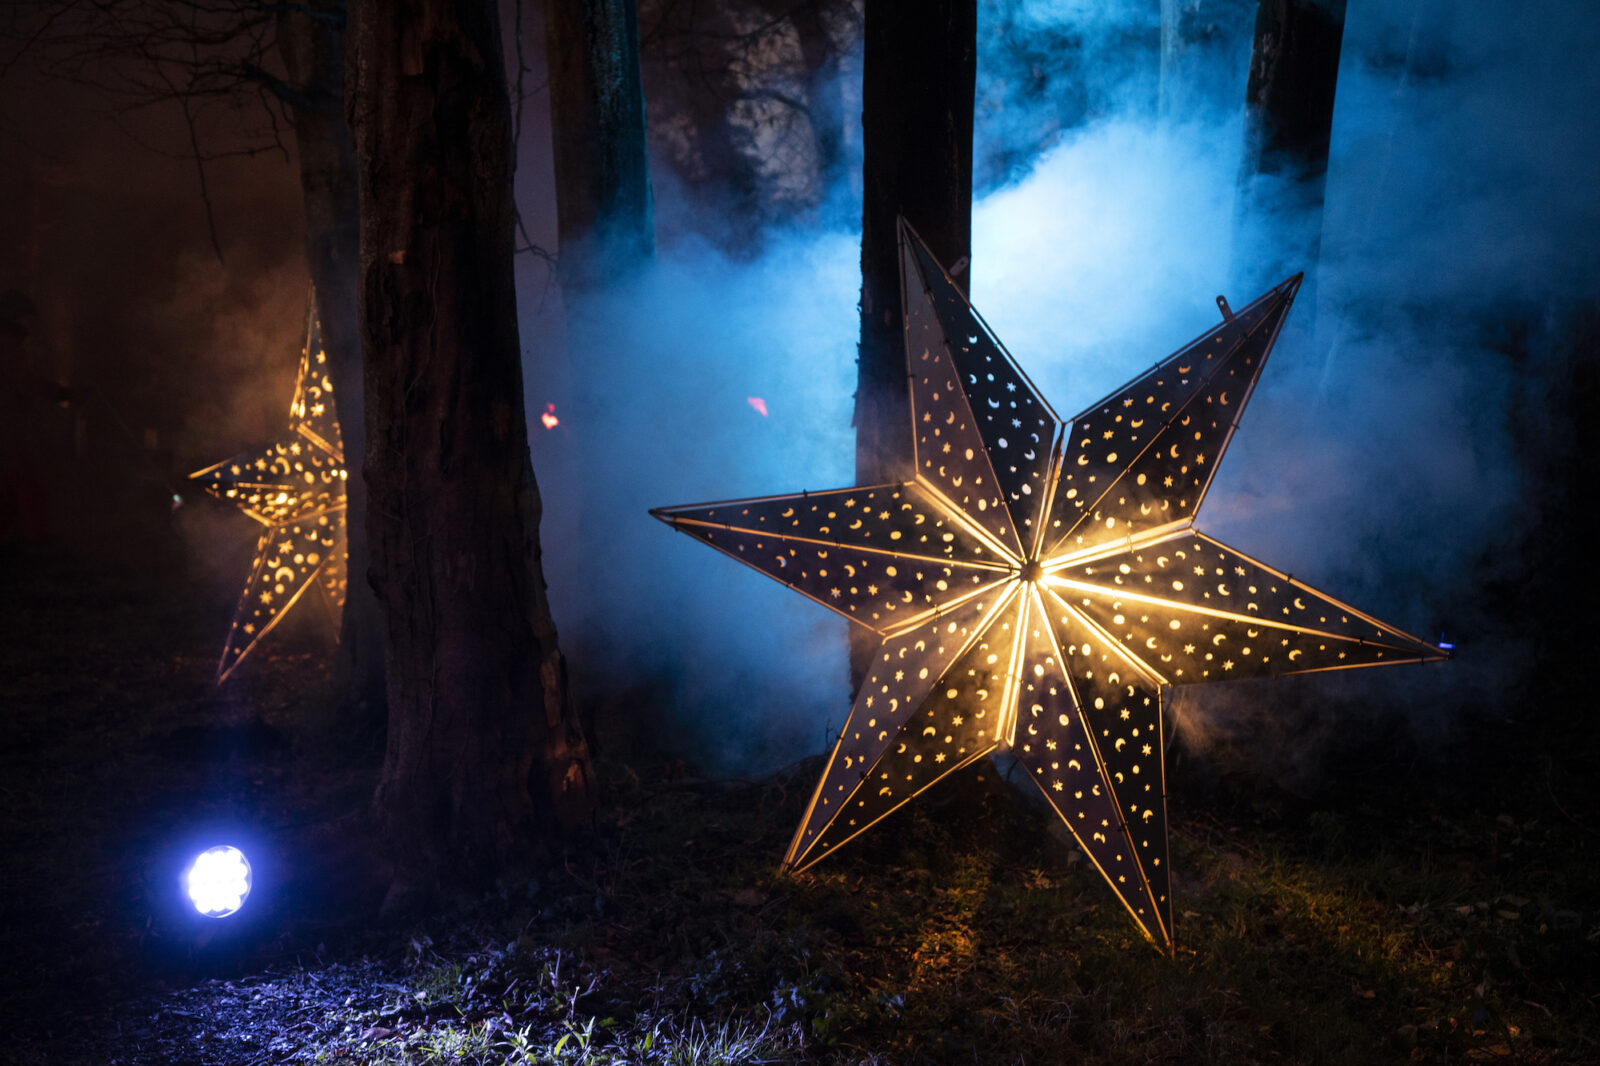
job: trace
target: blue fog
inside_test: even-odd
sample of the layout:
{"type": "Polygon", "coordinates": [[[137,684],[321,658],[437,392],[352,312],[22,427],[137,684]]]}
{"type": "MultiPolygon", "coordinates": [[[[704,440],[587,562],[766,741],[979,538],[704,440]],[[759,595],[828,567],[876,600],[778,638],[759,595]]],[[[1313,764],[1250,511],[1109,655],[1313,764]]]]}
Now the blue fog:
{"type": "MultiPolygon", "coordinates": [[[[1302,742],[1348,727],[1356,715],[1399,713],[1420,731],[1440,725],[1463,700],[1500,700],[1528,641],[1504,630],[1477,590],[1516,561],[1505,557],[1526,502],[1512,433],[1562,370],[1551,340],[1574,305],[1597,294],[1600,72],[1600,9],[1584,3],[1503,4],[1420,2],[1349,5],[1314,307],[1296,306],[1198,520],[1198,527],[1424,638],[1457,640],[1464,653],[1451,665],[1317,678],[1329,712],[1302,742]],[[1504,351],[1502,322],[1524,324],[1531,354],[1519,364],[1504,351]]],[[[759,259],[736,262],[688,241],[662,249],[654,268],[630,287],[574,314],[531,268],[522,311],[532,418],[554,403],[558,428],[530,427],[545,506],[546,567],[559,623],[588,696],[664,709],[655,742],[700,753],[718,773],[760,773],[825,748],[849,708],[842,619],[649,518],[650,507],[850,484],[859,234],[794,230],[771,233],[759,259]]],[[[1219,292],[1237,307],[1257,295],[1233,282],[1281,249],[1233,245],[1250,6],[1162,95],[1155,5],[1016,2],[985,7],[977,141],[984,190],[974,209],[972,301],[1063,417],[1073,415],[1211,325],[1219,292]],[[1077,50],[1075,63],[1043,74],[1032,40],[1077,50]]],[[[1224,741],[1241,719],[1273,711],[1273,685],[1181,691],[1175,706],[1179,733],[1196,749],[1224,741]]]]}

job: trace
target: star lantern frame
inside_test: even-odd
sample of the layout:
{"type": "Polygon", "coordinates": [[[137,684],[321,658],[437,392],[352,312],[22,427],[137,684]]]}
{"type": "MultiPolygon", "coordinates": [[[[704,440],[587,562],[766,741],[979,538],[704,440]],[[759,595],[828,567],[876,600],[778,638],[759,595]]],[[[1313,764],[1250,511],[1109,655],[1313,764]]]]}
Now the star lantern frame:
{"type": "Polygon", "coordinates": [[[1169,686],[1447,658],[1446,652],[1340,602],[1198,531],[1193,522],[1300,285],[1297,275],[1235,313],[1221,300],[1222,322],[1070,421],[1059,418],[904,219],[900,220],[901,289],[915,453],[915,477],[898,483],[658,509],[651,514],[876,632],[882,640],[783,863],[798,871],[821,860],[948,775],[992,752],[1010,750],[1147,936],[1162,951],[1173,944],[1164,766],[1163,697],[1169,686]]]}
{"type": "Polygon", "coordinates": [[[329,369],[313,295],[308,301],[307,325],[286,434],[261,449],[249,451],[189,475],[210,494],[236,506],[263,526],[247,579],[218,664],[217,681],[220,685],[311,587],[315,587],[336,627],[347,591],[346,514],[346,468],[329,369]]]}

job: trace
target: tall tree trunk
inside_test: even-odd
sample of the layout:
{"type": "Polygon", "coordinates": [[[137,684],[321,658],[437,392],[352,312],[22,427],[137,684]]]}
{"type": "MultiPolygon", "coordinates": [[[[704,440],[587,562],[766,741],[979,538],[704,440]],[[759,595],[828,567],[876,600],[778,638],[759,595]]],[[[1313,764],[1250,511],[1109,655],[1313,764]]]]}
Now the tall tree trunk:
{"type": "Polygon", "coordinates": [[[277,45],[289,80],[285,96],[291,104],[306,217],[306,252],[332,378],[349,476],[346,484],[347,510],[348,587],[340,634],[341,643],[337,673],[340,690],[359,727],[382,722],[385,683],[381,616],[368,577],[369,552],[365,520],[367,493],[360,467],[365,445],[361,344],[356,287],[359,262],[359,212],[355,164],[343,107],[345,59],[344,4],[331,2],[286,9],[279,15],[277,45]]]}
{"type": "Polygon", "coordinates": [[[1307,274],[1299,302],[1310,311],[1315,307],[1311,288],[1320,248],[1325,185],[1346,4],[1344,0],[1259,0],[1246,96],[1245,148],[1240,179],[1234,254],[1236,280],[1248,286],[1248,294],[1301,269],[1307,274]]]}
{"type": "MultiPolygon", "coordinates": [[[[900,293],[900,266],[896,219],[903,214],[960,285],[967,287],[971,248],[972,146],[976,65],[976,0],[867,0],[864,11],[862,288],[855,411],[857,484],[867,485],[914,477],[907,374],[900,293]]],[[[868,649],[852,641],[852,683],[857,686],[868,649]]]]}
{"type": "Polygon", "coordinates": [[[551,98],[553,160],[556,185],[560,271],[564,282],[582,290],[628,274],[652,256],[654,247],[652,202],[645,142],[645,112],[640,69],[638,24],[635,0],[545,0],[545,36],[551,98]]]}
{"type": "MultiPolygon", "coordinates": [[[[757,169],[756,154],[751,131],[733,121],[732,105],[744,92],[730,55],[720,44],[714,48],[701,39],[690,54],[679,60],[685,68],[674,75],[687,80],[685,100],[694,156],[684,177],[695,194],[696,230],[734,255],[747,256],[758,250],[764,218],[762,181],[757,169]]],[[[713,7],[693,32],[704,39],[737,32],[736,25],[728,13],[713,7]]]]}
{"type": "MultiPolygon", "coordinates": [[[[816,197],[819,207],[826,208],[845,176],[845,138],[840,53],[830,28],[827,0],[810,0],[793,9],[791,17],[796,33],[805,73],[806,105],[816,159],[817,180],[816,197]]],[[[832,219],[823,217],[824,224],[832,223],[832,219]]]]}
{"type": "Polygon", "coordinates": [[[909,400],[900,303],[900,269],[896,217],[904,215],[959,284],[966,286],[971,247],[971,187],[976,47],[976,0],[868,0],[865,8],[863,98],[863,202],[861,322],[855,414],[858,482],[868,484],[912,476],[909,400]]]}
{"type": "Polygon", "coordinates": [[[373,579],[385,619],[389,720],[387,752],[374,803],[397,869],[391,900],[443,888],[480,887],[529,860],[528,847],[585,818],[593,797],[587,749],[567,694],[566,673],[543,581],[538,534],[540,502],[529,455],[513,279],[512,136],[496,4],[491,0],[355,0],[351,8],[347,106],[361,184],[360,320],[365,357],[366,452],[373,579]]]}
{"type": "Polygon", "coordinates": [[[1204,116],[1216,108],[1236,105],[1238,88],[1235,80],[1244,63],[1242,51],[1247,46],[1250,35],[1247,27],[1253,0],[1160,0],[1160,54],[1159,113],[1162,118],[1180,121],[1204,116]]]}

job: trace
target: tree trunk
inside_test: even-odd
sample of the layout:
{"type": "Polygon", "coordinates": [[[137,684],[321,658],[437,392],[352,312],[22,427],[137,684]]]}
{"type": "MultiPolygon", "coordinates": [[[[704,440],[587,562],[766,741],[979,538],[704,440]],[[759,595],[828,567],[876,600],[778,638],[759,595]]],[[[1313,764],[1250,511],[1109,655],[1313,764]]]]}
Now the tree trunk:
{"type": "Polygon", "coordinates": [[[355,0],[351,8],[347,108],[361,183],[360,321],[365,354],[366,454],[373,581],[385,619],[389,720],[386,757],[374,804],[396,867],[390,902],[439,889],[482,887],[529,861],[528,847],[582,820],[593,801],[587,749],[572,708],[542,573],[538,535],[540,502],[529,455],[513,281],[512,136],[496,4],[491,0],[355,0]]]}
{"type": "Polygon", "coordinates": [[[1236,78],[1244,62],[1242,51],[1247,45],[1251,0],[1160,0],[1161,45],[1159,95],[1159,115],[1164,119],[1181,121],[1207,115],[1214,109],[1236,104],[1238,88],[1236,78]]]}
{"type": "MultiPolygon", "coordinates": [[[[791,15],[801,54],[805,77],[807,115],[812,134],[817,169],[816,202],[825,212],[845,176],[846,151],[839,48],[833,39],[826,0],[811,0],[793,9],[791,15]]],[[[822,223],[829,226],[833,219],[823,216],[822,223]]]]}
{"type": "Polygon", "coordinates": [[[652,256],[654,247],[652,202],[645,142],[645,111],[640,71],[638,23],[635,0],[545,0],[546,46],[551,98],[553,160],[556,184],[560,272],[564,283],[586,290],[629,273],[652,256]]]}
{"type": "Polygon", "coordinates": [[[1249,80],[1246,91],[1246,128],[1234,253],[1236,278],[1252,297],[1256,289],[1302,269],[1307,276],[1298,301],[1310,311],[1315,308],[1311,289],[1320,248],[1324,195],[1346,0],[1260,0],[1255,25],[1249,80]]]}
{"type": "MultiPolygon", "coordinates": [[[[976,65],[976,0],[867,0],[864,14],[862,283],[855,415],[857,484],[868,485],[914,477],[909,400],[900,293],[900,266],[896,218],[903,214],[960,286],[967,287],[971,247],[972,146],[976,65]]],[[[859,685],[865,650],[852,640],[852,688],[859,685]]]]}
{"type": "Polygon", "coordinates": [[[861,323],[855,415],[858,483],[869,484],[913,476],[907,378],[900,304],[900,269],[896,217],[904,215],[959,284],[966,288],[971,247],[971,187],[976,47],[976,0],[869,0],[865,9],[863,108],[864,145],[861,323]]]}
{"type": "Polygon", "coordinates": [[[365,439],[362,396],[363,382],[356,286],[359,261],[359,219],[355,165],[343,108],[345,45],[343,4],[332,3],[287,9],[279,15],[277,44],[287,75],[307,222],[306,254],[330,368],[349,477],[346,484],[347,510],[348,589],[341,625],[337,681],[356,729],[383,721],[384,673],[381,615],[368,578],[368,545],[365,521],[367,492],[360,468],[365,439]]]}
{"type": "Polygon", "coordinates": [[[673,0],[644,0],[643,15],[644,74],[655,111],[657,141],[685,194],[678,196],[672,221],[680,228],[706,238],[733,255],[747,257],[758,251],[764,218],[762,187],[751,130],[732,121],[732,109],[747,91],[739,57],[740,5],[683,3],[673,0]]]}

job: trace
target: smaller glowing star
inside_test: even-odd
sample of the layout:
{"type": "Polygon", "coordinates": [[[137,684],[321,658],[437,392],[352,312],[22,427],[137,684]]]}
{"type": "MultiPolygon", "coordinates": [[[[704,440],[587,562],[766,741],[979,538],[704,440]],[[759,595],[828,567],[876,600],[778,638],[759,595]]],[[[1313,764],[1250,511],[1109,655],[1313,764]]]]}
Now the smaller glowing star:
{"type": "Polygon", "coordinates": [[[289,434],[269,445],[191,474],[210,494],[234,504],[262,525],[253,563],[219,662],[217,680],[220,684],[311,586],[318,587],[335,625],[347,590],[345,537],[347,476],[339,426],[333,404],[333,390],[313,298],[290,416],[289,434]]]}

